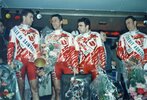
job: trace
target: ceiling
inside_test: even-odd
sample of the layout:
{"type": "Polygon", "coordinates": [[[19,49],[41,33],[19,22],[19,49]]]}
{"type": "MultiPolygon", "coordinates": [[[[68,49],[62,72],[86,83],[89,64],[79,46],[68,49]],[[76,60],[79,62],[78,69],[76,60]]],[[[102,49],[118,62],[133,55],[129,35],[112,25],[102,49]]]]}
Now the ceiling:
{"type": "Polygon", "coordinates": [[[119,11],[136,12],[147,12],[147,0],[0,0],[3,1],[4,7],[9,8],[29,8],[46,9],[68,9],[85,10],[90,10],[107,11],[119,11]]]}
{"type": "MultiPolygon", "coordinates": [[[[144,16],[147,15],[147,0],[0,0],[1,2],[1,8],[9,9],[10,11],[15,12],[17,11],[15,10],[20,10],[23,8],[30,8],[34,10],[35,12],[39,10],[43,17],[39,20],[35,19],[33,26],[38,28],[40,29],[48,25],[50,26],[49,22],[50,16],[51,15],[57,13],[61,14],[68,22],[65,26],[64,24],[64,29],[68,31],[71,31],[76,29],[76,23],[79,18],[84,17],[88,17],[91,21],[92,26],[92,30],[97,30],[116,31],[121,31],[125,30],[124,22],[124,18],[129,15],[132,15],[136,17],[139,22],[143,24],[144,16]]],[[[138,26],[143,30],[146,31],[147,27],[143,25],[138,26]]]]}

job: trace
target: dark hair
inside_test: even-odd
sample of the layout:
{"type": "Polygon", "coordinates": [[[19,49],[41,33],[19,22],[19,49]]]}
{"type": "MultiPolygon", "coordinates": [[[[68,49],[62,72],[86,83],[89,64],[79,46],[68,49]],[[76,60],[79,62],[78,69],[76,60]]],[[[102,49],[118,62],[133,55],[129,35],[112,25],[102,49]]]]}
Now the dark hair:
{"type": "Polygon", "coordinates": [[[63,20],[62,16],[58,14],[55,14],[51,16],[51,18],[56,17],[61,21],[63,20]]]}
{"type": "Polygon", "coordinates": [[[27,16],[28,13],[32,13],[34,16],[34,12],[30,9],[23,9],[21,13],[21,16],[27,16]]]}
{"type": "Polygon", "coordinates": [[[137,19],[132,16],[128,16],[125,18],[125,22],[127,19],[132,19],[133,21],[137,21],[135,20],[137,19]]]}
{"type": "Polygon", "coordinates": [[[85,25],[89,25],[89,30],[91,28],[91,24],[89,19],[88,18],[84,18],[84,17],[80,19],[79,18],[77,23],[82,22],[86,23],[85,24],[85,25]]]}
{"type": "Polygon", "coordinates": [[[34,12],[30,9],[23,9],[21,12],[21,17],[20,22],[24,21],[23,20],[23,16],[27,16],[29,12],[30,13],[34,15],[34,12]]]}

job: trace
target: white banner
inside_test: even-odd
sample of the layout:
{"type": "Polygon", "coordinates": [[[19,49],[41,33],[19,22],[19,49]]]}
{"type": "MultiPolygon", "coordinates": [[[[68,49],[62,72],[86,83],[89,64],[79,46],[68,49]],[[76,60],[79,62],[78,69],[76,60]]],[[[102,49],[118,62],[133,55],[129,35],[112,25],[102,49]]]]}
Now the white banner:
{"type": "Polygon", "coordinates": [[[16,37],[22,45],[36,57],[36,53],[37,55],[36,50],[28,38],[19,30],[18,26],[15,26],[13,29],[13,31],[16,36],[16,37]]]}

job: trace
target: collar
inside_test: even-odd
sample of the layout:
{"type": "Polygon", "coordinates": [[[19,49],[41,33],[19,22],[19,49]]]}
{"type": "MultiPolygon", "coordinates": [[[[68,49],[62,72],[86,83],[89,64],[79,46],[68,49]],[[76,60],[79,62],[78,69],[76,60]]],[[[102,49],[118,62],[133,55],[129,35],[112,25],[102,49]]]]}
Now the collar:
{"type": "Polygon", "coordinates": [[[21,24],[20,27],[24,29],[25,29],[25,30],[30,28],[30,26],[25,24],[21,24]]]}
{"type": "Polygon", "coordinates": [[[136,30],[130,31],[128,32],[135,33],[139,33],[139,30],[135,29],[136,30]]]}
{"type": "Polygon", "coordinates": [[[59,30],[54,30],[54,33],[57,34],[57,35],[62,33],[63,29],[57,29],[59,30]]]}
{"type": "Polygon", "coordinates": [[[88,31],[88,32],[81,34],[85,37],[88,37],[91,33],[91,31],[88,31]]]}

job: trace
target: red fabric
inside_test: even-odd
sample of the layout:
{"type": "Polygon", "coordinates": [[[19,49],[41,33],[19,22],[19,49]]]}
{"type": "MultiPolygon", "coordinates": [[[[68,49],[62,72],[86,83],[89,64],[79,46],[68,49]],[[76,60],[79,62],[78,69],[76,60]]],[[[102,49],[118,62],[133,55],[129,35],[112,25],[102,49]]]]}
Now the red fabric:
{"type": "Polygon", "coordinates": [[[12,59],[14,55],[14,51],[15,43],[11,42],[8,44],[8,50],[7,55],[8,63],[9,65],[12,61],[12,59]]]}
{"type": "Polygon", "coordinates": [[[26,59],[22,59],[23,66],[21,70],[21,75],[22,79],[25,79],[25,73],[27,73],[28,77],[29,80],[33,80],[37,78],[37,75],[36,70],[37,70],[33,62],[30,62],[26,59]]]}
{"type": "MultiPolygon", "coordinates": [[[[14,58],[20,61],[21,61],[22,58],[25,58],[29,60],[36,59],[31,52],[28,51],[26,47],[25,49],[23,46],[18,40],[15,35],[13,31],[11,29],[10,33],[8,47],[8,51],[7,56],[8,60],[8,64],[10,64],[14,58]]],[[[29,27],[28,26],[27,29],[25,25],[22,25],[18,26],[20,30],[30,41],[36,50],[37,52],[36,56],[37,55],[39,58],[40,54],[40,50],[39,46],[40,42],[40,37],[39,33],[36,29],[29,27]]]]}
{"type": "Polygon", "coordinates": [[[64,73],[65,74],[69,74],[73,73],[72,71],[73,67],[78,68],[76,67],[78,67],[78,53],[75,49],[74,40],[73,36],[69,33],[65,31],[61,30],[57,30],[53,31],[50,35],[49,33],[45,38],[45,41],[46,45],[51,44],[49,43],[54,43],[54,41],[58,42],[60,44],[61,48],[61,50],[59,54],[57,59],[57,63],[55,65],[55,73],[57,78],[60,79],[62,74],[64,73]],[[70,68],[68,67],[72,67],[72,68],[70,68]]]}
{"type": "Polygon", "coordinates": [[[143,62],[147,61],[147,45],[146,47],[147,43],[146,45],[147,41],[147,35],[144,34],[138,31],[134,31],[132,32],[128,32],[122,35],[120,38],[117,49],[117,54],[121,59],[125,61],[132,57],[136,58],[137,59],[142,62],[143,62]],[[133,50],[130,52],[127,51],[127,48],[132,48],[129,46],[128,45],[125,40],[125,36],[127,35],[131,35],[132,37],[135,41],[144,51],[144,59],[142,59],[142,57],[134,51],[133,50]]]}
{"type": "MultiPolygon", "coordinates": [[[[36,79],[37,75],[36,72],[36,68],[33,62],[36,58],[30,51],[29,53],[29,50],[22,45],[16,37],[12,29],[11,29],[9,38],[10,37],[8,45],[8,51],[7,56],[8,60],[8,64],[12,64],[10,63],[14,60],[18,60],[22,62],[23,64],[23,66],[21,70],[21,76],[24,80],[25,77],[26,72],[27,73],[29,80],[33,80],[36,79]]],[[[35,29],[26,25],[24,25],[22,24],[17,27],[20,29],[21,33],[25,35],[27,39],[28,38],[29,40],[31,44],[32,42],[32,44],[36,50],[37,55],[36,53],[37,57],[41,56],[40,55],[40,47],[39,49],[40,41],[40,37],[39,32],[35,29]]]]}
{"type": "Polygon", "coordinates": [[[145,50],[144,48],[145,55],[144,56],[143,63],[147,63],[147,47],[145,50]]]}
{"type": "Polygon", "coordinates": [[[86,65],[80,64],[79,67],[79,71],[83,70],[83,74],[91,74],[92,76],[93,81],[96,77],[97,77],[98,73],[95,65],[86,65]]]}
{"type": "Polygon", "coordinates": [[[106,68],[105,67],[106,61],[105,56],[105,52],[103,44],[100,37],[99,33],[95,32],[89,32],[87,33],[81,34],[76,37],[75,40],[76,41],[78,46],[77,46],[79,50],[79,66],[80,66],[79,70],[83,70],[85,74],[91,73],[92,75],[93,80],[98,75],[97,68],[98,67],[106,68]]]}
{"type": "Polygon", "coordinates": [[[64,74],[73,74],[73,73],[72,69],[70,69],[66,62],[57,62],[55,65],[55,77],[60,80],[63,73],[64,74]]]}

